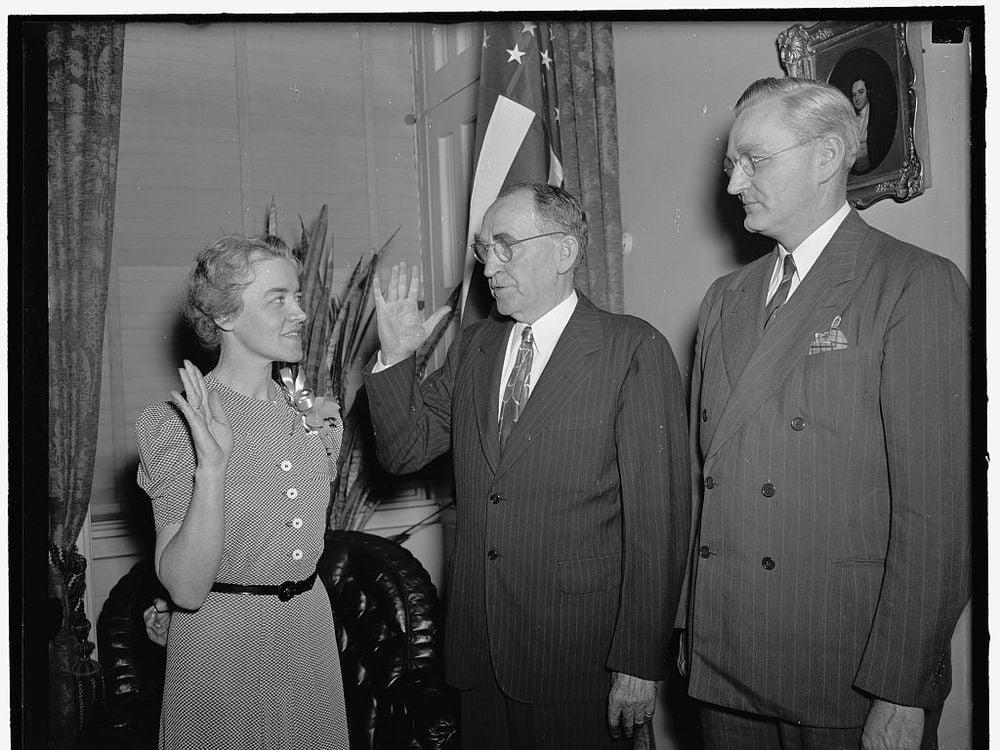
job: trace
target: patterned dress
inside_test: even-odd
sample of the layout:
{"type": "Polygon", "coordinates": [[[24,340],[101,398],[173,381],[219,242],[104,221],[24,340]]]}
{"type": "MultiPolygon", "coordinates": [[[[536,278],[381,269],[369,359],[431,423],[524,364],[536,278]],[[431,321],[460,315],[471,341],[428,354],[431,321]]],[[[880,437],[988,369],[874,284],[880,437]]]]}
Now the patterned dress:
{"type": "MultiPolygon", "coordinates": [[[[339,659],[329,597],[321,580],[309,591],[283,603],[275,596],[211,592],[198,611],[175,610],[170,623],[159,744],[160,750],[292,750],[347,749],[349,744],[339,659]]],[[[225,546],[216,580],[236,584],[274,584],[305,579],[313,573],[323,549],[326,510],[343,428],[308,434],[294,409],[281,397],[266,402],[238,393],[208,375],[205,384],[218,393],[233,430],[234,444],[225,479],[225,546]]],[[[192,495],[195,456],[186,422],[174,406],[162,402],[145,408],[136,423],[140,462],[137,481],[151,498],[157,532],[166,524],[182,522],[192,495]]]]}

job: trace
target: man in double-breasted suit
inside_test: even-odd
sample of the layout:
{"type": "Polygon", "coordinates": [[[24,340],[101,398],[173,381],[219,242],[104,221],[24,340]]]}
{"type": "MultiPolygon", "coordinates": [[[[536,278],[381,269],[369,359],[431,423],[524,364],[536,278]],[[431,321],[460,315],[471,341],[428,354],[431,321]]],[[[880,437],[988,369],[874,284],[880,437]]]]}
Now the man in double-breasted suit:
{"type": "Polygon", "coordinates": [[[967,284],[951,262],[870,228],[846,203],[846,179],[859,141],[855,116],[849,100],[833,86],[799,79],[765,79],[752,84],[738,101],[726,153],[728,192],[743,202],[746,228],[776,239],[776,251],[713,283],[699,313],[691,408],[697,527],[681,621],[686,622],[690,695],[700,700],[706,748],[935,748],[937,716],[950,686],[950,637],[969,594],[969,301],[967,284]]]}
{"type": "Polygon", "coordinates": [[[463,748],[598,748],[618,746],[608,733],[629,735],[651,715],[684,570],[690,523],[690,493],[684,397],[675,360],[666,339],[643,320],[600,310],[573,288],[573,273],[587,244],[586,220],[578,201],[560,188],[535,183],[506,190],[486,213],[474,246],[497,304],[491,317],[465,328],[449,351],[446,363],[422,383],[414,383],[414,353],[442,311],[425,320],[417,310],[420,271],[394,266],[385,295],[374,289],[381,351],[365,375],[381,463],[392,472],[410,472],[450,449],[453,456],[457,505],[456,540],[450,567],[445,638],[447,678],[460,691],[463,748]]]}

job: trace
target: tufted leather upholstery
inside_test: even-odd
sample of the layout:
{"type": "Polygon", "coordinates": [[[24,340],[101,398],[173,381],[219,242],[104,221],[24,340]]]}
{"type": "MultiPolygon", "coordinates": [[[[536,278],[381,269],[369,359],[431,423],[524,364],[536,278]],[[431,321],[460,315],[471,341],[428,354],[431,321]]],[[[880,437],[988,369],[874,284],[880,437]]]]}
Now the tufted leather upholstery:
{"type": "Polygon", "coordinates": [[[424,567],[402,546],[373,535],[354,531],[332,531],[327,534],[326,549],[317,569],[330,592],[339,642],[352,748],[457,748],[456,726],[457,706],[455,695],[444,685],[438,595],[424,567]]]}
{"type": "Polygon", "coordinates": [[[92,727],[96,735],[90,746],[96,750],[144,750],[155,748],[163,688],[165,664],[165,650],[148,639],[142,617],[144,609],[150,605],[155,597],[169,598],[156,577],[151,560],[143,560],[136,564],[112,589],[98,619],[97,632],[100,661],[104,678],[105,703],[103,712],[92,727]]]}
{"type": "MultiPolygon", "coordinates": [[[[421,563],[400,545],[370,534],[353,531],[329,531],[318,571],[331,596],[344,682],[352,750],[457,749],[457,695],[444,685],[440,641],[441,614],[436,591],[421,563]]],[[[156,595],[164,595],[148,560],[136,564],[113,588],[99,618],[97,630],[100,658],[104,670],[106,708],[92,744],[105,750],[148,750],[155,747],[166,652],[147,639],[141,613],[156,595]]]]}

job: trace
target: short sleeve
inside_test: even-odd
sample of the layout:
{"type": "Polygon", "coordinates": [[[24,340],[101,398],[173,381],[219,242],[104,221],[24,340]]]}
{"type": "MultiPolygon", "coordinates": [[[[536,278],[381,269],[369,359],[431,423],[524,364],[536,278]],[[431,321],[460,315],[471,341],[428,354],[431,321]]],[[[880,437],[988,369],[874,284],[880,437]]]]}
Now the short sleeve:
{"type": "Polygon", "coordinates": [[[137,483],[146,492],[152,503],[155,528],[157,533],[165,526],[183,521],[192,497],[196,464],[193,446],[186,424],[174,407],[166,403],[158,403],[145,408],[136,422],[136,433],[139,457],[137,483]]]}

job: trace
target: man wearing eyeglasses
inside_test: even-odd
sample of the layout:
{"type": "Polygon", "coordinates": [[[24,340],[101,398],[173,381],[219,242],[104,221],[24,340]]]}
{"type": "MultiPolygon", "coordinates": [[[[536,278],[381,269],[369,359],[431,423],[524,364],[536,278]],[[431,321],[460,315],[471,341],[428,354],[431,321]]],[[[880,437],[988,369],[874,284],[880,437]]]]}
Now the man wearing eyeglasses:
{"type": "Polygon", "coordinates": [[[573,276],[589,241],[586,220],[578,200],[559,188],[535,183],[508,188],[487,211],[473,247],[497,304],[490,317],[466,328],[451,347],[445,364],[420,384],[414,382],[414,354],[443,311],[424,319],[418,308],[420,269],[394,266],[384,295],[377,282],[373,291],[381,350],[365,376],[381,463],[391,472],[413,472],[450,449],[453,457],[458,518],[448,591],[445,639],[447,680],[461,691],[461,745],[468,748],[571,749],[618,747],[651,717],[684,570],[690,523],[690,479],[683,391],[675,360],[666,339],[643,320],[600,310],[573,287],[573,276]]]}
{"type": "Polygon", "coordinates": [[[690,675],[689,692],[699,703],[706,750],[753,748],[934,748],[941,705],[950,688],[950,637],[969,595],[969,296],[966,281],[950,261],[895,239],[867,225],[846,202],[847,177],[858,148],[857,120],[850,102],[836,87],[790,77],[756,81],[738,102],[724,160],[729,192],[743,203],[746,229],[775,239],[774,252],[714,282],[701,305],[692,377],[691,430],[696,531],[678,623],[687,629],[680,667],[690,675]]]}

